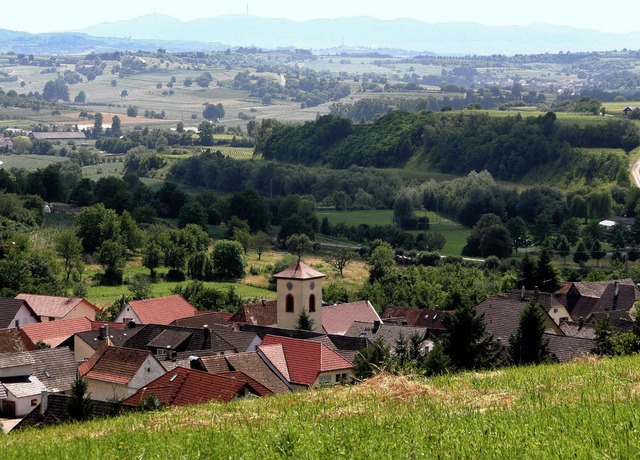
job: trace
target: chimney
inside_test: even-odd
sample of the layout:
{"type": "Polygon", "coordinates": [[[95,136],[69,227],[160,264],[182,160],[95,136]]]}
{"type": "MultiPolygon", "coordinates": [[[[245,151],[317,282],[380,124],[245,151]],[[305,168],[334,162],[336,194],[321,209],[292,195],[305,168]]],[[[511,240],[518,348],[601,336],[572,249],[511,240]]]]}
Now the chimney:
{"type": "Polygon", "coordinates": [[[46,412],[48,407],[48,391],[44,389],[41,393],[41,397],[40,412],[41,415],[45,415],[46,412]]]}
{"type": "Polygon", "coordinates": [[[211,332],[207,324],[203,326],[204,338],[202,348],[202,349],[206,349],[211,347],[211,332]]]}
{"type": "Polygon", "coordinates": [[[524,301],[525,299],[525,291],[526,293],[525,287],[526,286],[522,285],[521,290],[521,301],[524,301]]]}
{"type": "Polygon", "coordinates": [[[102,340],[106,340],[108,337],[108,326],[105,324],[104,324],[100,326],[99,331],[99,339],[102,340]]]}
{"type": "Polygon", "coordinates": [[[534,299],[537,300],[539,296],[540,291],[539,290],[538,286],[535,286],[534,289],[534,299]]]}
{"type": "Polygon", "coordinates": [[[615,281],[614,286],[614,294],[613,301],[612,310],[616,310],[618,301],[619,291],[619,282],[617,281],[615,281]]]}
{"type": "Polygon", "coordinates": [[[130,329],[134,329],[136,326],[136,324],[134,320],[129,320],[127,323],[127,328],[130,329]]]}
{"type": "Polygon", "coordinates": [[[581,317],[579,318],[578,327],[578,331],[579,331],[583,328],[584,324],[584,320],[583,317],[581,317]]]}
{"type": "Polygon", "coordinates": [[[372,332],[375,333],[377,332],[381,324],[382,323],[378,320],[374,320],[373,325],[373,327],[372,332]]]}

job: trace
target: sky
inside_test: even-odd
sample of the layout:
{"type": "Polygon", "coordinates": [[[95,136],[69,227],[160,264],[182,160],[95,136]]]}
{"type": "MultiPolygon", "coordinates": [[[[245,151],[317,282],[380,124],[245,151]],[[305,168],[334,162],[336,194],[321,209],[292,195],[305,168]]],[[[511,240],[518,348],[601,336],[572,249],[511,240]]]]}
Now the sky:
{"type": "Polygon", "coordinates": [[[201,18],[207,18],[230,14],[247,14],[247,4],[250,15],[297,20],[359,16],[370,16],[382,19],[395,19],[401,17],[408,17],[430,23],[453,22],[475,22],[490,26],[513,25],[528,25],[536,23],[592,29],[617,33],[640,32],[640,3],[636,0],[616,0],[595,3],[599,6],[588,6],[587,2],[574,0],[539,0],[518,2],[513,0],[458,0],[449,2],[440,0],[396,0],[390,1],[368,0],[322,0],[308,3],[300,0],[254,0],[250,2],[234,0],[190,0],[183,2],[172,0],[112,0],[84,3],[66,0],[28,0],[29,11],[35,13],[16,12],[12,14],[0,14],[0,29],[5,29],[35,33],[78,30],[99,23],[125,20],[152,13],[169,15],[184,21],[201,18]]]}

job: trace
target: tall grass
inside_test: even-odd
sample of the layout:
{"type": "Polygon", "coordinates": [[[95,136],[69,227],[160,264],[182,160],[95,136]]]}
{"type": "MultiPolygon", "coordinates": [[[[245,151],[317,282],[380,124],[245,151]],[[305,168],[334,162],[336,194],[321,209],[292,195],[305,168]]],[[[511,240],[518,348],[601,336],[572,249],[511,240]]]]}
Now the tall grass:
{"type": "Polygon", "coordinates": [[[0,439],[3,446],[0,457],[10,459],[57,458],[248,458],[252,459],[291,458],[319,459],[330,458],[444,458],[467,459],[502,458],[514,459],[569,458],[636,458],[640,452],[640,400],[638,396],[640,360],[637,356],[613,359],[586,359],[579,363],[508,369],[494,372],[461,374],[430,379],[386,376],[378,377],[359,385],[232,402],[226,405],[210,404],[122,416],[118,418],[15,433],[0,439]]]}

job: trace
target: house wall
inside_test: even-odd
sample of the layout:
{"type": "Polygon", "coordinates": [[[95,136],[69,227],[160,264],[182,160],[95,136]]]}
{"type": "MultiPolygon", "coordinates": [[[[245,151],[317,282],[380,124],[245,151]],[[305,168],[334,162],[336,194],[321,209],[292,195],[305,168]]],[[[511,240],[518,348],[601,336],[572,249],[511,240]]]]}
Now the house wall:
{"type": "Polygon", "coordinates": [[[124,322],[124,318],[128,318],[132,319],[135,323],[136,324],[142,324],[141,320],[139,318],[135,313],[132,308],[128,305],[126,305],[115,320],[113,321],[118,322],[124,322]]]}
{"type": "Polygon", "coordinates": [[[74,357],[77,362],[83,361],[91,357],[96,351],[83,340],[76,335],[74,338],[74,357]]]}
{"type": "Polygon", "coordinates": [[[313,386],[322,385],[335,385],[341,383],[349,383],[355,379],[355,374],[354,369],[351,368],[347,369],[320,373],[313,386]],[[346,373],[346,379],[342,380],[340,379],[336,380],[336,376],[341,376],[346,373]]]}
{"type": "Polygon", "coordinates": [[[32,324],[38,322],[38,317],[33,314],[25,305],[21,306],[13,320],[9,326],[9,328],[16,328],[16,326],[23,326],[27,324],[32,324]]]}
{"type": "Polygon", "coordinates": [[[564,334],[558,325],[553,318],[547,315],[544,315],[545,319],[545,331],[550,332],[557,335],[564,335],[564,334]]]}
{"type": "Polygon", "coordinates": [[[549,316],[553,319],[554,323],[559,326],[562,320],[568,318],[570,321],[572,318],[570,314],[566,308],[562,305],[552,306],[548,312],[549,316]]]}
{"type": "Polygon", "coordinates": [[[80,317],[87,317],[93,321],[95,320],[96,312],[89,302],[83,300],[75,306],[71,311],[64,316],[64,320],[65,319],[80,317]]]}
{"type": "Polygon", "coordinates": [[[24,364],[26,365],[0,368],[0,378],[27,376],[30,376],[32,373],[32,364],[24,364]]]}
{"type": "Polygon", "coordinates": [[[41,395],[39,394],[34,395],[20,398],[16,398],[14,395],[9,392],[8,395],[7,400],[13,402],[15,405],[15,417],[23,417],[27,415],[40,403],[41,399],[41,395]],[[31,402],[35,400],[35,405],[31,402]]]}
{"type": "Polygon", "coordinates": [[[85,377],[88,387],[88,392],[91,398],[98,400],[105,401],[113,399],[124,399],[132,395],[136,390],[131,390],[124,384],[118,384],[85,377]]]}
{"type": "Polygon", "coordinates": [[[250,352],[255,352],[257,347],[259,346],[262,341],[260,337],[257,334],[256,336],[245,351],[244,349],[243,351],[250,352]]]}
{"type": "Polygon", "coordinates": [[[166,373],[166,371],[159,361],[151,355],[145,359],[143,364],[128,384],[129,388],[133,390],[131,394],[135,393],[139,389],[145,386],[154,380],[160,377],[166,373]]]}
{"type": "Polygon", "coordinates": [[[277,278],[277,320],[279,328],[294,329],[298,318],[303,309],[305,309],[314,323],[314,330],[318,330],[322,328],[322,278],[307,280],[277,278]],[[286,298],[289,293],[294,296],[294,312],[286,312],[286,298]],[[309,295],[314,294],[316,298],[315,304],[316,308],[316,312],[309,312],[309,295]],[[288,283],[291,283],[292,289],[287,288],[288,283]],[[314,286],[313,290],[310,286],[314,286]]]}

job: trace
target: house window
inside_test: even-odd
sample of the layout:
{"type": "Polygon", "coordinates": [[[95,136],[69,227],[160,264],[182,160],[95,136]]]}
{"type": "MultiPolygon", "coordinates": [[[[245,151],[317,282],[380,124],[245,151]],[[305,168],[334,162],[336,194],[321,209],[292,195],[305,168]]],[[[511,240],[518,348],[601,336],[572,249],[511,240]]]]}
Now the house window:
{"type": "Polygon", "coordinates": [[[316,299],[314,294],[311,294],[309,297],[309,312],[315,312],[316,310],[316,299]]]}
{"type": "Polygon", "coordinates": [[[165,349],[159,348],[156,351],[156,355],[159,356],[166,356],[167,352],[165,349]]]}
{"type": "Polygon", "coordinates": [[[37,399],[31,399],[31,406],[33,407],[37,406],[38,402],[37,403],[37,399]]]}
{"type": "Polygon", "coordinates": [[[347,378],[347,374],[346,373],[342,373],[340,374],[336,374],[335,379],[336,383],[341,383],[346,382],[347,378]]]}
{"type": "Polygon", "coordinates": [[[20,321],[21,320],[17,319],[15,321],[15,327],[17,328],[19,327],[20,321]]]}
{"type": "Polygon", "coordinates": [[[294,299],[293,295],[289,294],[286,297],[286,312],[294,312],[294,299]]]}

